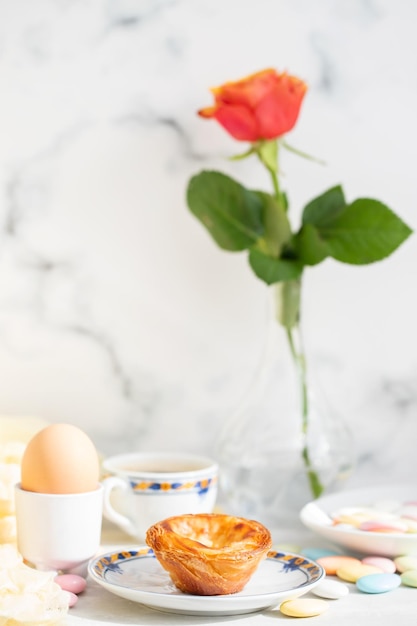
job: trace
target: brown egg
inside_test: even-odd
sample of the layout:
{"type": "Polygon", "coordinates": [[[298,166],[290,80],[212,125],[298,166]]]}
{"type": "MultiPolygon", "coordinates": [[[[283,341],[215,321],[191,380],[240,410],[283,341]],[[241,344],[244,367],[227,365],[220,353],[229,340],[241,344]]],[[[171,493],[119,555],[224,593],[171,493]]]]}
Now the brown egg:
{"type": "Polygon", "coordinates": [[[79,428],[69,424],[60,423],[50,425],[40,431],[29,441],[22,457],[21,470],[21,485],[23,489],[40,493],[59,494],[81,493],[95,490],[98,486],[99,476],[99,459],[95,446],[87,435],[79,428]]]}

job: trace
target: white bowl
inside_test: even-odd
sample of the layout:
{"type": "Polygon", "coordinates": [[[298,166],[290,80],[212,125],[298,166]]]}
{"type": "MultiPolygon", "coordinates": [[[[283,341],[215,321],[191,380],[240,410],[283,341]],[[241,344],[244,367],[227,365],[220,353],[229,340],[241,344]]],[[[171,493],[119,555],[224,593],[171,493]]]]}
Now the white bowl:
{"type": "Polygon", "coordinates": [[[331,543],[344,548],[351,552],[370,555],[389,556],[393,557],[405,554],[417,554],[417,533],[407,533],[403,532],[387,533],[371,531],[364,531],[337,525],[333,525],[330,515],[343,508],[354,507],[373,507],[377,502],[386,501],[417,501],[417,484],[415,485],[406,485],[375,487],[366,488],[348,491],[321,497],[305,505],[300,512],[300,518],[304,525],[331,543]]]}

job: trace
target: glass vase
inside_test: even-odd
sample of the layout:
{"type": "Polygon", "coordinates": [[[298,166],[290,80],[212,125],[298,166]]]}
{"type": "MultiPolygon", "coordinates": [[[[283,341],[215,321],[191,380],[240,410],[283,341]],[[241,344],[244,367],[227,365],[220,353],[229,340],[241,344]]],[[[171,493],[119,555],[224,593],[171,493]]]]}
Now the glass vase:
{"type": "Polygon", "coordinates": [[[226,422],[218,440],[217,455],[220,466],[220,482],[221,504],[225,512],[259,520],[270,528],[300,526],[299,513],[304,504],[324,494],[339,489],[350,474],[354,464],[353,443],[351,434],[343,420],[326,406],[324,395],[319,395],[307,375],[307,367],[300,326],[301,281],[288,281],[272,286],[266,347],[252,386],[233,415],[226,422]]]}

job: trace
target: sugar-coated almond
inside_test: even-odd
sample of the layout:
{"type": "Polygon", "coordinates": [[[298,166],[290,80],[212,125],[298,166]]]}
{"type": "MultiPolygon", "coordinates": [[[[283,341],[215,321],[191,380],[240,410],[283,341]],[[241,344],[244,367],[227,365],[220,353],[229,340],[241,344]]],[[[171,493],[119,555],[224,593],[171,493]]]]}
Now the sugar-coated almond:
{"type": "Polygon", "coordinates": [[[396,573],[396,566],[393,560],[389,558],[375,555],[375,556],[370,555],[362,559],[362,563],[366,565],[370,565],[378,568],[386,573],[396,573]]]}
{"type": "Polygon", "coordinates": [[[383,570],[374,566],[370,565],[363,564],[361,562],[357,563],[348,563],[342,566],[336,570],[337,577],[345,581],[354,583],[361,577],[373,574],[382,574],[383,570]]]}
{"type": "Polygon", "coordinates": [[[299,553],[304,556],[312,560],[316,561],[321,558],[329,556],[342,556],[338,551],[322,548],[308,547],[302,549],[299,553]]]}
{"type": "Polygon", "coordinates": [[[401,521],[405,524],[407,529],[406,532],[409,533],[417,533],[417,520],[404,516],[405,517],[401,517],[401,521]]]}
{"type": "Polygon", "coordinates": [[[86,587],[86,580],[82,577],[78,575],[74,574],[62,574],[55,576],[54,580],[62,589],[73,593],[78,594],[84,591],[86,587]]]}
{"type": "Polygon", "coordinates": [[[369,593],[373,594],[384,593],[396,589],[401,583],[401,577],[397,574],[380,573],[382,574],[374,574],[363,576],[356,581],[356,585],[359,590],[365,593],[369,593]]]}
{"type": "Polygon", "coordinates": [[[317,563],[321,565],[325,571],[327,575],[336,575],[336,571],[347,564],[354,563],[361,564],[360,560],[356,558],[342,555],[337,555],[335,556],[328,556],[317,559],[317,563]]]}
{"type": "Polygon", "coordinates": [[[394,561],[396,568],[398,572],[402,573],[408,570],[412,570],[417,569],[417,556],[409,556],[405,555],[401,556],[395,558],[394,561]]]}
{"type": "Polygon", "coordinates": [[[363,521],[359,526],[359,530],[375,532],[385,532],[390,533],[407,532],[407,524],[399,521],[390,521],[386,520],[372,519],[374,520],[363,521]]]}
{"type": "Polygon", "coordinates": [[[329,579],[325,579],[310,591],[310,592],[319,597],[329,599],[339,599],[349,594],[349,590],[348,586],[341,582],[334,580],[329,579]]]}
{"type": "Polygon", "coordinates": [[[369,520],[369,515],[364,513],[358,513],[350,514],[344,513],[346,514],[340,514],[334,517],[334,524],[347,524],[355,528],[359,528],[361,524],[362,524],[369,520]]]}
{"type": "Polygon", "coordinates": [[[67,591],[69,598],[69,608],[74,607],[78,600],[78,596],[75,593],[67,591]]]}
{"type": "Polygon", "coordinates": [[[279,608],[281,613],[287,616],[294,617],[310,617],[322,614],[329,608],[329,604],[323,600],[317,599],[297,598],[299,599],[289,600],[281,604],[279,608]]]}
{"type": "Polygon", "coordinates": [[[409,569],[402,573],[400,577],[401,579],[402,584],[412,587],[417,587],[417,569],[412,569],[414,570],[409,569]]]}

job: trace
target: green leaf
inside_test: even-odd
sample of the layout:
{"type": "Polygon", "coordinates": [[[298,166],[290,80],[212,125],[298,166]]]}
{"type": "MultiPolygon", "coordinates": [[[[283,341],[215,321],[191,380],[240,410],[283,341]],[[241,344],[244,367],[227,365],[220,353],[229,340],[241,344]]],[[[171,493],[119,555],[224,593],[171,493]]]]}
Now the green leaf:
{"type": "Polygon", "coordinates": [[[393,252],[405,241],[412,231],[393,211],[379,201],[372,199],[358,199],[346,207],[343,211],[325,227],[320,229],[321,234],[326,240],[330,250],[330,255],[341,262],[360,265],[378,261],[388,256],[393,252]]]}
{"type": "Polygon", "coordinates": [[[211,171],[204,171],[191,178],[187,191],[187,202],[190,210],[204,225],[221,248],[231,251],[240,251],[248,248],[254,244],[264,231],[261,218],[263,209],[261,199],[257,193],[248,190],[235,180],[219,172],[211,171]]]}
{"type": "Polygon", "coordinates": [[[274,197],[269,194],[262,192],[256,192],[262,202],[262,220],[264,228],[264,236],[258,240],[257,245],[260,250],[271,256],[279,257],[284,245],[289,242],[292,236],[291,229],[286,210],[274,197]]]}
{"type": "Polygon", "coordinates": [[[310,265],[313,266],[321,262],[332,253],[329,245],[323,237],[318,229],[313,224],[305,223],[295,237],[294,240],[294,247],[300,260],[306,265],[310,265]]]}
{"type": "Polygon", "coordinates": [[[388,256],[411,234],[411,230],[394,212],[381,202],[371,199],[359,199],[347,206],[342,188],[337,185],[306,205],[303,212],[302,227],[294,239],[295,249],[301,261],[307,265],[315,265],[330,256],[342,262],[353,264],[368,264],[382,259],[388,256]]]}
{"type": "Polygon", "coordinates": [[[292,280],[300,277],[304,266],[299,261],[290,259],[281,259],[273,258],[253,248],[249,253],[249,263],[256,276],[269,285],[278,282],[292,280]]]}
{"type": "Polygon", "coordinates": [[[333,220],[343,209],[346,205],[343,191],[341,186],[335,186],[324,193],[307,204],[304,209],[302,219],[303,224],[312,224],[318,226],[325,226],[328,222],[333,220]]]}

